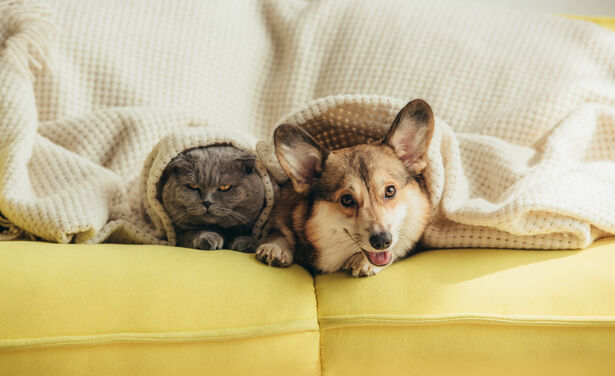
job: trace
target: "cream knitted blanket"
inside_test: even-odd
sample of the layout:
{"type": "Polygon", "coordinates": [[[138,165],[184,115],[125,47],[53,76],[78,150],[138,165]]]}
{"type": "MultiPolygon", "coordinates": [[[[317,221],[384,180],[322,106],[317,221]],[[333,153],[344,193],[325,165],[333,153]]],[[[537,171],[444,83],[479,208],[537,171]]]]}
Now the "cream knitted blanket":
{"type": "Polygon", "coordinates": [[[615,233],[615,34],[586,22],[431,1],[313,0],[180,1],[56,0],[47,5],[38,1],[0,0],[0,209],[5,237],[18,236],[21,229],[53,242],[99,242],[103,241],[164,242],[164,224],[148,221],[141,191],[143,165],[163,137],[204,125],[203,142],[231,129],[247,138],[266,140],[257,148],[273,176],[282,180],[268,143],[274,126],[283,121],[301,124],[331,146],[341,146],[379,137],[398,109],[409,99],[422,98],[430,102],[438,119],[426,175],[433,205],[433,220],[425,233],[425,244],[436,247],[584,248],[597,237],[615,233]]]}

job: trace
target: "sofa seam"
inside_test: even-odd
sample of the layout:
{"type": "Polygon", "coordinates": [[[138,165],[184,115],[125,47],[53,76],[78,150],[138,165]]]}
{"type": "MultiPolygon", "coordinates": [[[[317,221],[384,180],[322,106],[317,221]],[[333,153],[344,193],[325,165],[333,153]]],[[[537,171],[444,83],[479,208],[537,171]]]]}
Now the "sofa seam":
{"type": "Polygon", "coordinates": [[[231,341],[265,337],[313,332],[320,332],[317,318],[313,318],[284,322],[289,327],[276,330],[271,329],[279,324],[236,328],[227,329],[231,331],[236,330],[261,330],[263,333],[232,333],[225,335],[209,334],[220,330],[213,329],[209,330],[197,331],[130,333],[112,333],[91,335],[59,336],[27,338],[0,339],[0,351],[40,349],[86,345],[101,345],[117,343],[199,343],[231,341]],[[290,325],[300,324],[297,328],[290,325]]]}
{"type": "Polygon", "coordinates": [[[580,327],[615,327],[615,317],[609,316],[589,316],[585,319],[580,319],[573,316],[566,316],[552,317],[525,315],[491,315],[467,313],[463,314],[421,315],[406,316],[402,315],[382,315],[376,314],[354,315],[342,315],[318,317],[320,330],[334,329],[338,328],[376,325],[389,326],[407,326],[432,325],[461,324],[465,323],[527,326],[580,327]]]}
{"type": "Polygon", "coordinates": [[[325,374],[323,356],[322,328],[319,312],[319,307],[317,290],[317,286],[316,275],[313,278],[313,286],[315,301],[316,311],[316,315],[318,327],[319,341],[319,352],[320,374],[322,376],[326,375],[325,374]]]}

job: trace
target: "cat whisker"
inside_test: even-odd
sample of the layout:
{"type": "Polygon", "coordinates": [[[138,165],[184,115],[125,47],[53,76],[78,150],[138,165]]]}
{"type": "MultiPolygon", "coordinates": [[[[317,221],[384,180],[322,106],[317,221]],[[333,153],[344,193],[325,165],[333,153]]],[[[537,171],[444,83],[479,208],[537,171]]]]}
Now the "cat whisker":
{"type": "Polygon", "coordinates": [[[227,216],[236,221],[239,223],[244,224],[248,222],[249,222],[249,218],[231,209],[225,209],[219,214],[227,216]]]}
{"type": "Polygon", "coordinates": [[[244,224],[248,222],[248,218],[245,216],[235,211],[229,209],[228,215],[232,218],[235,219],[240,223],[244,224]]]}
{"type": "Polygon", "coordinates": [[[203,209],[199,207],[188,207],[183,211],[188,215],[197,215],[203,213],[203,209]]]}
{"type": "Polygon", "coordinates": [[[172,219],[173,217],[173,221],[177,223],[181,223],[186,219],[187,219],[193,215],[186,211],[182,211],[178,214],[180,215],[174,215],[178,212],[173,213],[171,216],[172,219]]]}

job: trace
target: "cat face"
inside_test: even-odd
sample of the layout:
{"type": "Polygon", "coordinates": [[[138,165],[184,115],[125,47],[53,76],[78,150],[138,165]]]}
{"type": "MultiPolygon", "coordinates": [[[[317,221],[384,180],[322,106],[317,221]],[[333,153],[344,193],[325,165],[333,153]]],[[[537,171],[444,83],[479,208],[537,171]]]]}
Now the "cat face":
{"type": "Polygon", "coordinates": [[[162,204],[176,227],[181,230],[194,229],[209,225],[216,225],[226,228],[239,225],[252,225],[262,208],[264,201],[264,187],[261,179],[254,168],[256,155],[224,144],[187,150],[172,160],[163,172],[161,196],[162,204]]]}

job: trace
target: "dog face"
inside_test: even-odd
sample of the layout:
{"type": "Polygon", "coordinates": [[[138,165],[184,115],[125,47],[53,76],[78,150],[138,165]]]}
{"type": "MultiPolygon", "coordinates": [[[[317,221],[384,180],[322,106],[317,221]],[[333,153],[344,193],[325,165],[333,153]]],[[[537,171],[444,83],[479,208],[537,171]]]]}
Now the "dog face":
{"type": "Polygon", "coordinates": [[[331,151],[327,150],[299,127],[287,125],[279,126],[275,134],[277,158],[289,176],[296,191],[305,196],[311,207],[304,229],[304,236],[316,250],[315,267],[322,272],[338,271],[356,253],[362,252],[372,268],[380,269],[389,265],[396,259],[405,256],[420,237],[427,222],[429,213],[429,205],[426,193],[421,188],[416,178],[426,166],[425,154],[432,136],[434,123],[432,111],[423,100],[415,100],[406,105],[397,116],[384,140],[376,144],[362,145],[331,151]]]}

